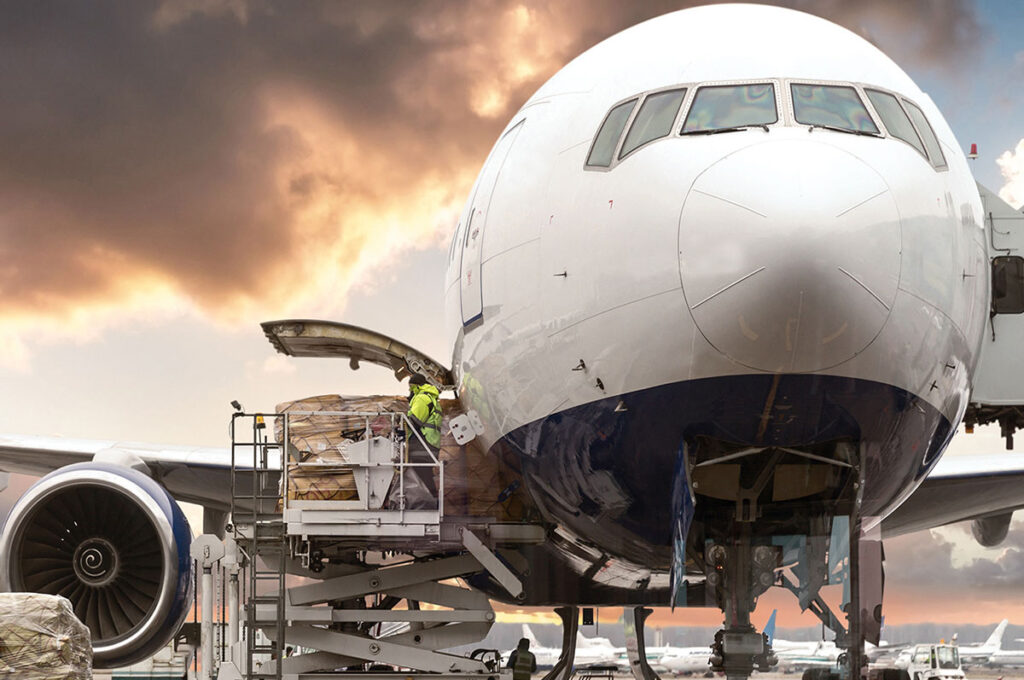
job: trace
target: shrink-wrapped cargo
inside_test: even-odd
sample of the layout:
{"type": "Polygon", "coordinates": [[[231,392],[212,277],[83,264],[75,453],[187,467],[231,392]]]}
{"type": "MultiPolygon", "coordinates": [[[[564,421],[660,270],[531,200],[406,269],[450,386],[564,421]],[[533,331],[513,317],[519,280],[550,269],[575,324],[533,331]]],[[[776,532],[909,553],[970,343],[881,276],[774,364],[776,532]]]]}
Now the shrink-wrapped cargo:
{"type": "Polygon", "coordinates": [[[333,466],[318,466],[314,468],[302,468],[294,465],[289,469],[288,484],[288,500],[331,501],[357,500],[357,493],[353,471],[349,468],[333,466]]]}
{"type": "MultiPolygon", "coordinates": [[[[358,499],[352,470],[343,466],[350,461],[345,450],[353,442],[362,439],[367,435],[389,437],[393,428],[401,425],[396,414],[404,413],[407,407],[406,398],[385,396],[349,397],[337,395],[324,395],[278,404],[277,413],[289,413],[289,471],[288,500],[331,501],[358,499]],[[356,416],[322,415],[318,412],[356,412],[370,415],[356,416]],[[311,466],[310,463],[328,464],[311,466]]],[[[278,442],[283,440],[283,420],[277,419],[275,423],[275,436],[278,442]]]]}
{"type": "MultiPolygon", "coordinates": [[[[290,464],[289,469],[289,500],[356,500],[356,489],[351,470],[340,466],[348,462],[345,452],[347,446],[367,435],[389,437],[393,427],[403,426],[399,415],[407,412],[408,398],[397,396],[344,397],[336,395],[325,395],[279,404],[278,413],[313,412],[363,412],[371,416],[291,415],[289,423],[290,460],[305,463],[335,464],[324,467],[290,464]]],[[[439,403],[443,412],[441,445],[437,455],[444,466],[444,502],[446,515],[492,517],[506,522],[523,519],[524,510],[520,495],[515,492],[517,476],[502,466],[497,456],[483,451],[477,439],[464,446],[458,445],[450,429],[450,420],[464,413],[460,401],[453,399],[442,399],[439,403]]],[[[278,442],[283,438],[282,421],[274,424],[278,442]]],[[[439,474],[435,468],[435,483],[439,474]]]]}
{"type": "MultiPolygon", "coordinates": [[[[407,410],[407,401],[404,397],[382,396],[356,396],[324,395],[278,404],[277,413],[290,413],[289,424],[289,442],[293,448],[292,452],[300,461],[333,462],[346,462],[344,449],[349,442],[363,439],[368,432],[373,436],[390,437],[393,428],[402,426],[398,416],[407,410]],[[317,412],[341,412],[370,414],[363,416],[336,416],[322,415],[317,412]],[[300,415],[295,412],[315,412],[309,415],[300,415]]],[[[283,440],[283,421],[278,418],[275,422],[275,437],[278,442],[283,440]]]]}
{"type": "Polygon", "coordinates": [[[92,652],[89,628],[76,618],[70,603],[65,597],[32,593],[0,593],[0,678],[17,678],[21,680],[91,680],[92,652]]]}

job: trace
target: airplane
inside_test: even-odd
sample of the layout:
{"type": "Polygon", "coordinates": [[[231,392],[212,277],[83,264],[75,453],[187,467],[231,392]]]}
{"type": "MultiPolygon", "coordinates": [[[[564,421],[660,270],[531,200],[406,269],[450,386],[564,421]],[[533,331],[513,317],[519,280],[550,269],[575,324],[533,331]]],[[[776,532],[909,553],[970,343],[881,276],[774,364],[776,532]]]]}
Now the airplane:
{"type": "Polygon", "coordinates": [[[1013,650],[1007,649],[1001,649],[991,653],[983,665],[994,668],[1003,667],[1024,667],[1024,650],[1018,649],[1013,650]]]}
{"type": "Polygon", "coordinates": [[[586,637],[581,632],[577,632],[577,636],[575,656],[575,663],[577,667],[609,664],[613,664],[624,649],[613,645],[607,638],[599,637],[586,637]]]}
{"type": "MultiPolygon", "coordinates": [[[[605,638],[588,638],[581,633],[577,632],[575,663],[579,666],[586,666],[594,664],[609,663],[616,657],[618,650],[605,638]]],[[[561,654],[561,649],[547,647],[540,644],[528,624],[522,624],[522,637],[530,642],[529,651],[534,654],[538,668],[551,668],[557,663],[561,654]]],[[[501,657],[503,664],[507,662],[509,651],[501,657]]]]}
{"type": "MultiPolygon", "coordinates": [[[[407,356],[439,387],[454,387],[462,408],[480,418],[477,453],[495,461],[529,517],[548,526],[547,542],[518,550],[530,565],[517,606],[718,606],[724,619],[711,656],[713,668],[737,679],[769,664],[771,653],[749,619],[760,594],[784,586],[837,633],[856,668],[866,640],[877,643],[882,600],[881,537],[972,519],[976,539],[990,546],[1005,538],[1012,512],[1024,505],[1024,462],[1004,455],[939,460],[957,428],[999,421],[1010,447],[1023,402],[1017,357],[1024,306],[1018,213],[974,182],[960,143],[931,99],[884,53],[852,32],[802,12],[759,5],[714,5],[673,12],[620,32],[582,53],[547,81],[510,120],[487,158],[454,231],[443,285],[450,368],[417,353],[404,355],[360,345],[363,330],[328,322],[288,320],[263,324],[275,347],[288,355],[327,356],[382,362],[403,378],[413,371],[407,356]],[[819,593],[825,583],[845,583],[850,613],[844,624],[819,593]]],[[[226,523],[229,451],[14,435],[0,438],[0,469],[45,477],[19,499],[0,534],[0,586],[67,594],[93,633],[96,668],[124,665],[165,645],[187,613],[192,579],[188,528],[177,501],[203,504],[205,530],[226,523]]],[[[483,578],[471,584],[495,600],[510,601],[507,592],[483,578]]]]}
{"type": "Polygon", "coordinates": [[[703,646],[673,648],[669,649],[658,659],[657,664],[668,672],[676,674],[711,673],[710,661],[711,649],[707,644],[703,646]]]}
{"type": "MultiPolygon", "coordinates": [[[[529,651],[534,655],[538,668],[550,668],[557,662],[561,653],[560,649],[551,648],[541,645],[528,625],[529,624],[522,624],[522,637],[529,641],[529,651]]],[[[502,656],[502,662],[503,666],[507,664],[511,651],[507,651],[502,656]]]]}
{"type": "Polygon", "coordinates": [[[815,668],[832,668],[836,666],[840,657],[845,651],[842,647],[838,647],[833,640],[820,640],[803,643],[792,643],[792,646],[773,646],[773,650],[778,658],[778,670],[786,671],[798,669],[815,668]]]}
{"type": "MultiPolygon", "coordinates": [[[[993,656],[1002,650],[1002,641],[1009,622],[1004,618],[996,627],[984,643],[973,645],[958,645],[960,660],[963,665],[985,664],[990,662],[993,656]]],[[[1004,659],[1009,657],[1004,655],[1004,659]]]]}

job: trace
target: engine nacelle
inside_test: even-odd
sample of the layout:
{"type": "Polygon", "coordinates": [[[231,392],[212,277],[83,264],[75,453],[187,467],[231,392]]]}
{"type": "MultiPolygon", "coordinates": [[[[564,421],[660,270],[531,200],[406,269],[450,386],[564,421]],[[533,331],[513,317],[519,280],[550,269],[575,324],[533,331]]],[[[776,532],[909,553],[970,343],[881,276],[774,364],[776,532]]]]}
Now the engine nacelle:
{"type": "Polygon", "coordinates": [[[149,657],[167,643],[183,623],[193,600],[192,560],[189,554],[192,535],[186,519],[177,503],[161,485],[139,471],[117,465],[92,462],[65,466],[42,478],[21,497],[9,515],[0,538],[0,589],[55,594],[70,599],[77,617],[91,629],[95,668],[122,667],[149,657]]]}
{"type": "Polygon", "coordinates": [[[985,547],[993,547],[999,545],[1007,536],[1013,512],[974,519],[971,524],[971,530],[976,542],[985,547]]]}

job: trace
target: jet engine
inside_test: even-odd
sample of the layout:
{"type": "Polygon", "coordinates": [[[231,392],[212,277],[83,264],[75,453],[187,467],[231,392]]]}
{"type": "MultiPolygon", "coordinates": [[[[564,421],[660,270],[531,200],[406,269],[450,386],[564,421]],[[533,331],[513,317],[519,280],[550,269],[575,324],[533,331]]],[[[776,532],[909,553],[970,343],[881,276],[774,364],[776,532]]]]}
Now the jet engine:
{"type": "Polygon", "coordinates": [[[971,531],[976,541],[983,547],[993,547],[999,545],[1007,536],[1013,512],[995,515],[974,519],[971,524],[971,531]]]}
{"type": "Polygon", "coordinates": [[[168,642],[180,627],[190,608],[193,597],[190,528],[179,506],[161,485],[138,470],[118,465],[93,462],[65,466],[42,478],[22,496],[12,510],[0,535],[0,588],[9,591],[39,592],[64,596],[70,600],[78,618],[90,628],[96,668],[122,667],[149,657],[168,642]]]}

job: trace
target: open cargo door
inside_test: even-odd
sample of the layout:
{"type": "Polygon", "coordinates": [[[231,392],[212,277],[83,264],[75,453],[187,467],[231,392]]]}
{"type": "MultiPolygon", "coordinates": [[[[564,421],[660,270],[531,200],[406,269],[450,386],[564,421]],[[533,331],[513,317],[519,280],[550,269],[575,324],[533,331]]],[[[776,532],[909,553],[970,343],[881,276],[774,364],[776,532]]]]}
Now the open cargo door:
{"type": "Polygon", "coordinates": [[[409,346],[380,333],[356,326],[336,322],[315,320],[282,320],[265,322],[261,324],[265,334],[277,351],[288,356],[348,358],[352,368],[357,370],[360,362],[364,361],[387,367],[393,371],[397,379],[401,380],[415,373],[421,373],[433,384],[440,389],[453,389],[454,383],[450,370],[431,358],[409,346]]]}
{"type": "Polygon", "coordinates": [[[982,201],[991,267],[991,302],[989,332],[985,334],[972,388],[971,400],[964,421],[968,428],[978,424],[999,423],[1008,449],[1013,449],[1013,431],[1024,427],[1024,213],[1015,209],[985,187],[978,185],[982,201]]]}

